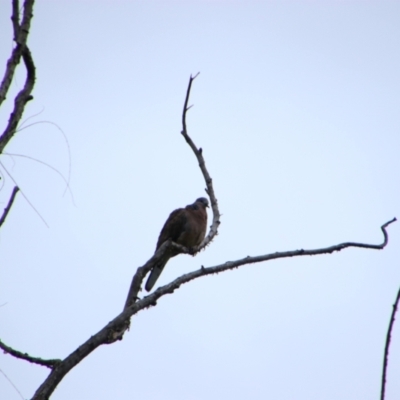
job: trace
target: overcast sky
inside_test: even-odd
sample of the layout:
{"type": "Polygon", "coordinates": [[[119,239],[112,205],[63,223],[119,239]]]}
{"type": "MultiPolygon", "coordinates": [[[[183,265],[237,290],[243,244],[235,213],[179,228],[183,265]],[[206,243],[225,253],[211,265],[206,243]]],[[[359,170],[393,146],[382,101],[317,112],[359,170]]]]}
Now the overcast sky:
{"type": "MultiPolygon", "coordinates": [[[[201,71],[193,86],[188,123],[189,135],[204,152],[222,214],[219,234],[208,248],[194,258],[184,255],[172,258],[157,284],[163,285],[185,272],[239,258],[279,251],[324,247],[347,241],[382,243],[381,225],[395,216],[400,217],[400,73],[400,1],[93,1],[36,1],[29,42],[38,73],[33,97],[24,115],[30,122],[47,121],[19,132],[5,150],[9,153],[27,155],[47,163],[68,177],[70,166],[73,201],[60,175],[37,162],[16,156],[1,156],[0,212],[6,204],[15,181],[49,226],[45,225],[20,192],[0,235],[0,338],[9,345],[34,356],[62,359],[121,312],[133,272],[153,254],[160,229],[171,211],[205,195],[205,184],[194,156],[180,134],[182,108],[189,76],[201,71]]],[[[389,226],[390,243],[384,251],[349,249],[333,255],[286,259],[259,264],[191,282],[133,318],[131,328],[121,342],[99,348],[66,376],[51,398],[55,400],[122,399],[176,400],[266,399],[289,400],[371,400],[379,397],[384,341],[392,307],[400,282],[400,222],[389,226]]],[[[50,371],[0,354],[0,367],[26,399],[31,397],[50,371]]],[[[400,315],[393,333],[388,376],[387,400],[400,397],[400,315]]],[[[2,72],[12,49],[11,0],[0,1],[0,60],[2,72]]],[[[0,110],[0,124],[5,127],[14,94],[24,85],[24,67],[18,69],[7,104],[0,110]]],[[[15,400],[22,398],[0,373],[0,399],[15,400]]]]}

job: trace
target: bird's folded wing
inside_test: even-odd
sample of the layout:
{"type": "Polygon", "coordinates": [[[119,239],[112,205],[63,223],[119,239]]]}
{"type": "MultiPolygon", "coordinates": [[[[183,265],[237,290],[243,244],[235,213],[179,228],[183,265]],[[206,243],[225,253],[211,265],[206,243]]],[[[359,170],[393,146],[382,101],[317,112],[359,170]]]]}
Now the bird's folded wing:
{"type": "Polygon", "coordinates": [[[156,249],[158,249],[165,241],[170,239],[175,242],[178,242],[179,236],[185,231],[187,220],[186,210],[181,208],[180,208],[173,211],[168,218],[163,227],[160,233],[157,244],[156,249]]]}

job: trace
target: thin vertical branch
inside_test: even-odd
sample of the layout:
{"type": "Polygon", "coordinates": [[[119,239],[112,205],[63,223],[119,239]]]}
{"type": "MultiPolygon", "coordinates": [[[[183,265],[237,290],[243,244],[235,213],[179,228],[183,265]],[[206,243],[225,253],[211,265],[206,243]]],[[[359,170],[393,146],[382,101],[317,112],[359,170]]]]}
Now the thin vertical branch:
{"type": "Polygon", "coordinates": [[[33,15],[33,8],[34,0],[25,0],[24,5],[23,17],[22,20],[21,25],[19,25],[19,0],[12,0],[12,20],[14,31],[14,39],[17,43],[7,63],[5,73],[0,85],[0,106],[4,100],[5,100],[14,75],[17,66],[26,47],[26,43],[29,35],[30,25],[33,15]]]}
{"type": "Polygon", "coordinates": [[[395,302],[393,306],[392,312],[388,329],[386,339],[383,366],[382,376],[381,389],[381,395],[380,399],[383,400],[385,399],[386,380],[388,363],[389,350],[390,346],[391,339],[391,335],[393,328],[395,319],[395,315],[397,310],[400,299],[400,288],[399,288],[395,302]]]}
{"type": "Polygon", "coordinates": [[[7,205],[4,210],[3,213],[3,214],[0,219],[0,227],[2,226],[12,206],[16,196],[19,190],[18,186],[15,186],[13,190],[7,205]]]}
{"type": "Polygon", "coordinates": [[[190,76],[183,109],[182,118],[182,129],[181,133],[197,158],[199,165],[207,186],[206,191],[210,198],[212,211],[213,211],[213,221],[208,234],[199,246],[199,250],[205,248],[213,239],[218,233],[218,228],[220,224],[220,214],[218,206],[218,202],[216,198],[211,177],[206,167],[202,148],[197,148],[197,147],[187,132],[186,115],[191,106],[188,106],[192,84],[194,80],[200,74],[198,73],[194,76],[190,76]]]}
{"type": "Polygon", "coordinates": [[[27,72],[25,83],[23,88],[18,94],[15,98],[14,103],[14,108],[11,114],[6,128],[3,133],[0,137],[0,155],[6,146],[9,142],[13,136],[17,129],[18,124],[22,117],[26,104],[33,98],[31,94],[33,89],[36,77],[35,67],[29,48],[25,45],[22,54],[23,59],[27,72]]]}

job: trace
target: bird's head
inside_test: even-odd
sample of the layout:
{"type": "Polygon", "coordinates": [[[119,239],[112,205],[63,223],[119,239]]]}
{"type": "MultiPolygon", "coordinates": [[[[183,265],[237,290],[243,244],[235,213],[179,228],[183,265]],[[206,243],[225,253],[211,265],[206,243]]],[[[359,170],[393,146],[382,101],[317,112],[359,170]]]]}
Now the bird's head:
{"type": "Polygon", "coordinates": [[[209,203],[208,199],[204,197],[199,197],[201,198],[196,199],[195,203],[199,203],[203,205],[203,207],[209,207],[209,203]]]}

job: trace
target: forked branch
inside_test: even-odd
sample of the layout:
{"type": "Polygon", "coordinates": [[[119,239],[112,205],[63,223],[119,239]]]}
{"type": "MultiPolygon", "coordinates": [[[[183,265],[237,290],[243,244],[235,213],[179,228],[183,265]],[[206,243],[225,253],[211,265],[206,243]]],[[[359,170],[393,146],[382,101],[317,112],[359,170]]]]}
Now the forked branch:
{"type": "Polygon", "coordinates": [[[23,15],[21,24],[19,24],[19,0],[12,0],[12,20],[14,32],[14,39],[16,43],[16,47],[13,50],[7,63],[5,73],[0,85],[0,106],[4,100],[5,100],[15,72],[16,68],[18,65],[26,45],[29,33],[31,21],[33,16],[33,8],[34,0],[25,0],[23,8],[23,15]]]}
{"type": "Polygon", "coordinates": [[[27,72],[24,86],[20,91],[15,98],[13,111],[11,112],[8,123],[4,131],[0,137],[0,155],[13,136],[21,119],[26,105],[32,98],[31,93],[33,89],[35,81],[35,66],[29,49],[26,43],[29,32],[30,25],[33,14],[32,11],[34,0],[26,0],[24,3],[24,10],[21,25],[18,24],[19,18],[18,12],[19,4],[18,0],[13,0],[13,12],[12,19],[14,31],[14,37],[17,44],[12,53],[10,58],[7,63],[6,71],[0,86],[0,105],[5,100],[14,75],[15,70],[22,56],[27,72]]]}
{"type": "MultiPolygon", "coordinates": [[[[381,226],[384,239],[382,244],[367,244],[355,242],[347,242],[325,248],[308,250],[303,249],[284,252],[279,252],[245,258],[206,268],[202,267],[197,270],[179,277],[168,284],[158,288],[155,292],[139,300],[138,295],[142,282],[146,274],[163,255],[169,246],[178,246],[181,252],[188,252],[188,249],[171,242],[165,242],[146,264],[138,268],[132,280],[125,306],[122,312],[118,315],[98,332],[92,336],[63,360],[50,360],[52,371],[35,393],[32,400],[47,400],[67,374],[74,367],[101,345],[109,344],[121,339],[129,326],[131,317],[141,311],[157,304],[158,299],[168,294],[172,293],[182,285],[200,277],[234,269],[247,264],[256,263],[282,258],[333,253],[351,247],[356,247],[370,249],[383,249],[388,243],[387,227],[396,220],[395,218],[381,226]]],[[[213,222],[209,233],[201,245],[195,250],[199,251],[212,241],[217,233],[220,216],[211,178],[206,168],[202,150],[196,146],[188,134],[186,124],[186,114],[189,108],[188,104],[192,83],[196,77],[190,77],[182,117],[182,134],[197,158],[207,186],[206,190],[210,197],[213,213],[213,222]]],[[[24,357],[17,357],[32,362],[39,359],[24,355],[24,357]]],[[[8,352],[16,357],[22,353],[13,350],[14,353],[8,352]]]]}
{"type": "MultiPolygon", "coordinates": [[[[37,391],[32,400],[43,400],[47,399],[67,373],[99,346],[110,343],[121,338],[131,317],[141,311],[157,304],[157,300],[166,295],[172,293],[182,285],[188,282],[203,276],[214,274],[234,269],[247,264],[256,263],[281,258],[311,255],[329,254],[346,248],[355,247],[378,250],[384,248],[388,242],[388,236],[386,230],[387,226],[397,220],[395,218],[381,226],[384,237],[383,243],[379,244],[368,244],[353,242],[347,242],[325,248],[310,250],[298,250],[274,253],[252,257],[249,256],[239,260],[231,261],[212,267],[206,268],[202,267],[198,270],[181,276],[170,283],[157,289],[156,291],[140,300],[134,302],[96,334],[91,337],[84,343],[56,366],[49,376],[43,383],[37,391]]],[[[167,246],[168,242],[164,244],[167,246]]]]}

